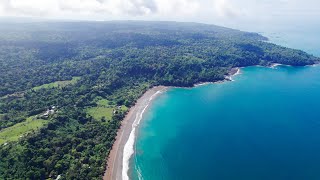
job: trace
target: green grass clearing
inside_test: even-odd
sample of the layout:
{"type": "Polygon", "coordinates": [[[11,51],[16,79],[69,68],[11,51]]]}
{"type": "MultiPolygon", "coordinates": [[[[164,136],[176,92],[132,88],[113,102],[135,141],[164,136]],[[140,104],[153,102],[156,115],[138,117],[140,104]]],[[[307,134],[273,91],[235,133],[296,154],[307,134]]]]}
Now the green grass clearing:
{"type": "Polygon", "coordinates": [[[97,105],[100,106],[108,107],[112,107],[112,105],[110,105],[110,101],[106,99],[99,99],[101,100],[97,101],[97,105]]]}
{"type": "Polygon", "coordinates": [[[123,104],[120,109],[123,111],[127,111],[128,109],[128,107],[124,106],[123,104]]]}
{"type": "Polygon", "coordinates": [[[103,116],[104,117],[105,117],[107,121],[111,120],[113,113],[114,108],[100,107],[92,107],[87,109],[87,113],[92,116],[95,120],[101,120],[103,116]]]}
{"type": "Polygon", "coordinates": [[[35,116],[33,116],[28,118],[27,117],[26,121],[16,124],[15,125],[4,129],[0,131],[0,145],[5,143],[7,142],[18,141],[20,137],[22,137],[30,132],[38,130],[46,124],[49,122],[46,120],[40,119],[36,119],[35,116]]]}
{"type": "Polygon", "coordinates": [[[79,77],[73,77],[72,80],[62,81],[57,81],[52,83],[46,84],[44,84],[40,86],[34,87],[33,90],[45,89],[48,88],[60,88],[64,87],[68,85],[74,84],[81,78],[79,77]]]}
{"type": "MultiPolygon", "coordinates": [[[[113,115],[113,111],[118,109],[118,107],[114,105],[112,105],[112,102],[106,99],[101,99],[97,101],[97,107],[91,107],[87,109],[87,114],[88,114],[94,118],[95,120],[99,120],[100,121],[104,116],[107,121],[111,120],[113,115]]],[[[122,106],[119,108],[123,111],[127,111],[128,108],[126,106],[122,106]]]]}

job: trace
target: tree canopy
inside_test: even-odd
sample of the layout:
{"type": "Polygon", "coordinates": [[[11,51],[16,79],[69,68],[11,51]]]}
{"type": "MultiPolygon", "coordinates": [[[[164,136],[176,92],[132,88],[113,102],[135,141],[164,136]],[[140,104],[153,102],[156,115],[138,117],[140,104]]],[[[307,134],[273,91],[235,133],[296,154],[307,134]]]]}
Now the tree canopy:
{"type": "Polygon", "coordinates": [[[268,65],[275,63],[300,66],[318,63],[320,59],[302,51],[279,46],[268,42],[266,38],[256,33],[249,33],[217,26],[193,23],[159,22],[118,21],[113,22],[63,22],[1,23],[0,30],[0,139],[1,141],[1,131],[22,122],[31,117],[46,118],[44,125],[25,134],[15,134],[21,136],[20,141],[6,142],[0,145],[0,179],[54,179],[61,175],[61,179],[100,179],[106,167],[105,160],[111,148],[121,121],[124,117],[128,108],[150,87],[160,85],[171,86],[190,87],[199,82],[211,82],[223,80],[232,68],[256,65],[268,65]],[[90,115],[88,109],[99,107],[109,113],[104,116],[102,111],[100,120],[90,115]],[[100,101],[108,102],[101,108],[100,101]],[[45,111],[52,113],[44,116],[45,111]]]}

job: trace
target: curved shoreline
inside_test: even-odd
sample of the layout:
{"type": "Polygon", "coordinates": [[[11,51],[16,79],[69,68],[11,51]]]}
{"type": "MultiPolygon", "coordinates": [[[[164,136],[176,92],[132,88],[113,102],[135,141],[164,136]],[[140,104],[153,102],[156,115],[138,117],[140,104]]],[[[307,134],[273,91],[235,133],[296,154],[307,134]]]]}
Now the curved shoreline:
{"type": "Polygon", "coordinates": [[[134,106],[130,108],[128,113],[121,123],[121,127],[118,131],[117,136],[109,155],[107,162],[107,168],[103,177],[103,180],[115,180],[128,179],[128,175],[127,172],[129,168],[129,160],[131,156],[134,152],[133,148],[135,135],[135,129],[139,124],[144,112],[149,106],[153,99],[162,92],[168,88],[163,86],[158,86],[152,88],[147,91],[139,98],[134,106]]]}
{"type": "MultiPolygon", "coordinates": [[[[134,152],[135,129],[139,124],[143,116],[143,114],[150,104],[154,98],[162,92],[169,88],[165,86],[157,86],[152,88],[147,91],[139,98],[134,106],[130,108],[128,113],[121,123],[121,127],[118,131],[117,136],[109,155],[107,161],[107,167],[104,175],[102,180],[129,180],[128,172],[129,168],[129,161],[131,157],[134,152]]],[[[224,81],[208,82],[197,84],[193,87],[204,85],[211,83],[220,83],[226,81],[233,81],[232,77],[240,74],[241,68],[233,68],[227,76],[226,76],[224,81]]]]}

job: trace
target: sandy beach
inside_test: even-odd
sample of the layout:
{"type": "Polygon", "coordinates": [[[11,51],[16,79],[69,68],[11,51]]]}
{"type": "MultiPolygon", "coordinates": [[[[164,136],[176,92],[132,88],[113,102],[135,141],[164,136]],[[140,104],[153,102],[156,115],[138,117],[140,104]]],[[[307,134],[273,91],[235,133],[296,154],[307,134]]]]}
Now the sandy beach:
{"type": "Polygon", "coordinates": [[[103,180],[120,180],[128,178],[127,173],[129,166],[129,160],[130,156],[134,153],[133,149],[135,134],[135,127],[138,126],[144,112],[155,97],[167,89],[167,87],[161,86],[157,86],[145,92],[143,96],[139,98],[135,105],[130,110],[122,122],[121,128],[119,130],[117,135],[116,140],[109,155],[107,162],[107,169],[104,175],[103,180]]]}
{"type": "MultiPolygon", "coordinates": [[[[158,86],[148,90],[143,96],[139,98],[136,104],[130,110],[122,122],[121,128],[119,130],[117,135],[116,140],[110,153],[107,162],[107,169],[104,175],[103,180],[127,180],[128,178],[127,173],[129,169],[129,160],[131,156],[134,152],[133,147],[134,147],[135,133],[136,128],[139,124],[144,112],[155,97],[168,88],[164,86],[158,86]]],[[[230,72],[228,76],[226,76],[226,80],[232,80],[232,76],[236,76],[236,75],[240,74],[240,68],[233,68],[230,72]]],[[[208,82],[201,83],[194,85],[196,86],[208,84],[208,82]]],[[[224,81],[220,81],[218,82],[211,82],[214,83],[220,83],[224,81]]]]}
{"type": "MultiPolygon", "coordinates": [[[[168,88],[164,86],[157,86],[145,92],[143,96],[139,98],[136,104],[131,108],[126,116],[122,122],[121,128],[119,130],[117,135],[116,140],[110,153],[107,162],[107,169],[103,177],[103,180],[124,180],[128,179],[127,173],[129,169],[129,160],[131,156],[134,152],[133,147],[134,147],[135,133],[136,128],[139,124],[144,112],[155,97],[168,88]]],[[[229,73],[225,80],[232,81],[232,77],[240,74],[240,68],[233,68],[229,73]]],[[[203,83],[195,84],[195,86],[199,86],[204,85],[209,83],[208,81],[203,83]]],[[[225,81],[219,81],[217,82],[210,82],[212,83],[221,83],[225,81]]]]}

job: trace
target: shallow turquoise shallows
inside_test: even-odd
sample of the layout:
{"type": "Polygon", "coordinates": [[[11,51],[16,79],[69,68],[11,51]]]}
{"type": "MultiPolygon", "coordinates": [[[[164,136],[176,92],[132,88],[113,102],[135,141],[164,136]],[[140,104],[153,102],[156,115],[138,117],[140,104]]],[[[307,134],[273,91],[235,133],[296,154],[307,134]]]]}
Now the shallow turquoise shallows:
{"type": "Polygon", "coordinates": [[[190,89],[172,88],[158,97],[152,104],[146,113],[140,125],[135,147],[135,153],[130,162],[130,175],[132,179],[159,180],[242,180],[316,180],[320,179],[320,66],[312,67],[290,67],[282,66],[275,69],[260,67],[250,67],[242,69],[239,76],[234,77],[235,81],[218,84],[211,84],[190,89]]]}

